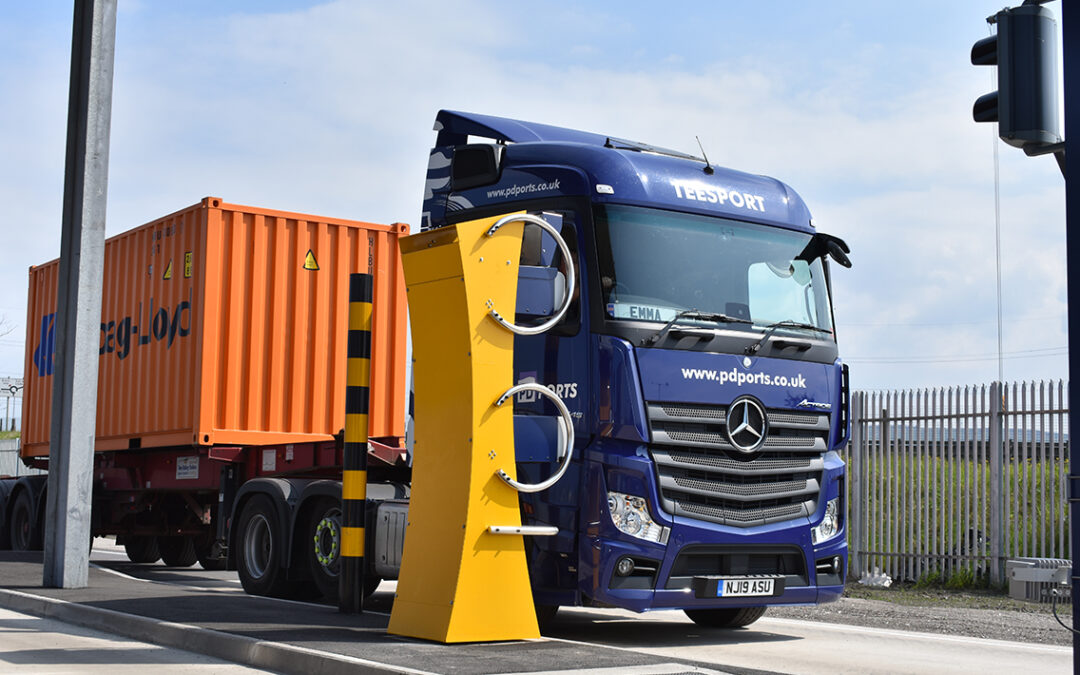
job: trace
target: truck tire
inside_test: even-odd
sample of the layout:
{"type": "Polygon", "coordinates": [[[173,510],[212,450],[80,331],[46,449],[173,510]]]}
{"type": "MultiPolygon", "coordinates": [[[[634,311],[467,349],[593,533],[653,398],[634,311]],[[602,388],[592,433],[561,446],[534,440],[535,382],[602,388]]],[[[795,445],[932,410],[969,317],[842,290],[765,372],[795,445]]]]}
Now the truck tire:
{"type": "Polygon", "coordinates": [[[339,580],[342,514],[340,505],[337,500],[327,498],[318,500],[314,506],[301,534],[305,557],[311,577],[323,598],[332,603],[336,603],[339,595],[339,580]]]}
{"type": "Polygon", "coordinates": [[[198,562],[203,569],[209,571],[216,571],[225,570],[227,566],[227,559],[224,557],[215,557],[212,555],[214,542],[212,537],[207,536],[198,538],[195,543],[195,551],[198,562]]]}
{"type": "Polygon", "coordinates": [[[238,575],[245,592],[254,595],[281,597],[287,596],[290,589],[286,576],[286,570],[281,566],[282,555],[285,549],[285,542],[281,540],[280,517],[270,498],[263,494],[256,494],[245,505],[237,522],[238,532],[237,537],[238,549],[236,558],[238,575]]]}
{"type": "Polygon", "coordinates": [[[124,546],[127,556],[131,562],[136,563],[147,564],[157,562],[161,556],[159,550],[157,538],[153,536],[127,536],[125,540],[124,546]]]}
{"type": "MultiPolygon", "coordinates": [[[[336,604],[339,598],[341,531],[342,512],[338,501],[330,498],[318,500],[311,512],[301,536],[310,575],[324,600],[336,604]]],[[[364,577],[363,597],[367,598],[373,594],[381,582],[380,578],[367,572],[364,577]]]]}
{"type": "Polygon", "coordinates": [[[40,550],[43,542],[41,529],[38,525],[33,508],[33,503],[29,492],[22,490],[16,498],[12,508],[10,523],[10,537],[11,549],[17,551],[40,550]]]}
{"type": "Polygon", "coordinates": [[[551,626],[554,621],[559,609],[559,605],[549,605],[535,604],[535,611],[539,628],[542,630],[551,626]]]}
{"type": "Polygon", "coordinates": [[[165,565],[171,567],[190,567],[196,562],[197,558],[193,537],[188,536],[158,536],[157,543],[161,558],[165,565]]]}
{"type": "Polygon", "coordinates": [[[684,609],[685,614],[699,626],[714,628],[736,628],[750,625],[762,617],[766,611],[766,607],[729,608],[711,609],[684,609]]]}

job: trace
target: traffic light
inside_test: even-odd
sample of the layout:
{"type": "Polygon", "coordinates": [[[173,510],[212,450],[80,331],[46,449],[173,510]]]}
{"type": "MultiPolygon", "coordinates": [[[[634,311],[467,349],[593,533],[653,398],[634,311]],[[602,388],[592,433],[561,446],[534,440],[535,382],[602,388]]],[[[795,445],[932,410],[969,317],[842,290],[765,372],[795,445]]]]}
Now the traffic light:
{"type": "Polygon", "coordinates": [[[1039,5],[1026,3],[1020,7],[1006,8],[986,21],[997,26],[997,34],[980,40],[972,46],[971,59],[972,65],[997,65],[998,90],[979,97],[972,108],[975,122],[999,122],[999,137],[1008,144],[1017,147],[1049,145],[1062,142],[1059,125],[1056,23],[1051,12],[1039,5]]]}

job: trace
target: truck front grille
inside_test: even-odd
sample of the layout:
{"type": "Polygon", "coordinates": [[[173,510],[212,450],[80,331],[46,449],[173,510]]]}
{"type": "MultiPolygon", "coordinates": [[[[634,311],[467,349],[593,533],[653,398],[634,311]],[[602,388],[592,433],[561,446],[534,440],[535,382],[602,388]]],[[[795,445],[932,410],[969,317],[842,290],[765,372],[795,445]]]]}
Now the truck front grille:
{"type": "Polygon", "coordinates": [[[648,411],[652,441],[650,452],[657,468],[663,509],[668,513],[739,527],[745,527],[789,520],[810,515],[816,510],[824,467],[824,454],[827,449],[830,420],[828,414],[768,410],[769,434],[760,451],[747,460],[728,442],[726,434],[726,406],[666,404],[648,404],[648,411]]]}

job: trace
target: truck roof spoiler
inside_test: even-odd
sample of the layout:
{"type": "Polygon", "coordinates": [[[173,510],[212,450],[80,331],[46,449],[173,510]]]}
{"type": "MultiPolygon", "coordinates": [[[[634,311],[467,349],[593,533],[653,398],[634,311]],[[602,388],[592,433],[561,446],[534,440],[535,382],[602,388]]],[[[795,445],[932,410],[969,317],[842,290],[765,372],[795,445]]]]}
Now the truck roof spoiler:
{"type": "Polygon", "coordinates": [[[446,110],[441,110],[437,115],[434,128],[438,133],[436,146],[457,146],[467,144],[470,135],[508,143],[535,142],[552,142],[575,143],[659,154],[697,161],[706,162],[702,158],[676,151],[609,136],[542,124],[485,115],[446,110]]]}

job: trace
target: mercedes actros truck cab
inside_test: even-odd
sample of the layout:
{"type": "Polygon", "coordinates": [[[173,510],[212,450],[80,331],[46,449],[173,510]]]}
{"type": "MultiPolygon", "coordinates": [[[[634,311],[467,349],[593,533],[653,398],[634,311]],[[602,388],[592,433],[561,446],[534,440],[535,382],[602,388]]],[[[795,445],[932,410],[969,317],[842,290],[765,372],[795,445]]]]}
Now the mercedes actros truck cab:
{"type": "Polygon", "coordinates": [[[830,261],[849,268],[848,247],[841,239],[816,231],[808,208],[793,190],[779,180],[712,166],[703,158],[607,136],[489,116],[440,111],[426,182],[422,230],[516,211],[538,216],[563,238],[560,243],[543,227],[527,224],[523,238],[516,321],[543,321],[565,305],[559,324],[542,334],[515,337],[514,375],[518,383],[538,382],[563,400],[572,420],[574,447],[563,461],[550,451],[569,435],[549,399],[527,390],[516,396],[514,426],[519,481],[539,483],[551,476],[554,463],[567,462],[562,478],[547,490],[520,495],[523,524],[558,527],[558,535],[526,538],[530,577],[540,616],[566,605],[613,606],[632,610],[681,609],[697,622],[715,626],[744,626],[760,617],[768,605],[829,602],[841,596],[847,563],[843,448],[849,437],[847,370],[839,358],[830,292],[830,261]],[[577,282],[565,298],[569,268],[577,282]]]}

